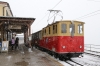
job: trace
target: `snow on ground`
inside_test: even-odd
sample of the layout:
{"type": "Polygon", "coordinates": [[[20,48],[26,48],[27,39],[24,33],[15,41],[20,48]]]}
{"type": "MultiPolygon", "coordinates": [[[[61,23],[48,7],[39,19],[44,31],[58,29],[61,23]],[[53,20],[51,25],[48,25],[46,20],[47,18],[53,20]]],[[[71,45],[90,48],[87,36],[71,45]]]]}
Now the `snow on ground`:
{"type": "Polygon", "coordinates": [[[87,54],[84,54],[84,57],[80,58],[72,58],[73,60],[82,64],[85,66],[100,66],[100,58],[96,56],[92,56],[87,54]]]}
{"type": "Polygon", "coordinates": [[[97,51],[90,51],[86,50],[84,51],[91,54],[100,55],[100,50],[99,52],[97,51]]]}
{"type": "MultiPolygon", "coordinates": [[[[81,57],[73,58],[72,59],[72,60],[81,64],[85,66],[100,66],[100,57],[87,54],[85,54],[84,52],[83,57],[79,58],[81,57]]],[[[40,56],[45,56],[45,54],[49,55],[50,57],[59,62],[64,66],[72,66],[63,61],[61,61],[58,59],[57,59],[46,53],[41,51],[42,52],[37,55],[40,56]]],[[[77,66],[76,64],[75,66],[77,66]]]]}
{"type": "Polygon", "coordinates": [[[58,62],[59,62],[65,66],[72,66],[63,61],[58,60],[58,62]]]}
{"type": "MultiPolygon", "coordinates": [[[[49,56],[60,63],[64,66],[70,66],[70,65],[63,61],[60,61],[57,57],[57,59],[52,56],[48,54],[49,56]]],[[[47,54],[47,53],[46,52],[46,54],[47,54]]]]}
{"type": "MultiPolygon", "coordinates": [[[[80,58],[81,57],[73,58],[72,59],[72,60],[81,64],[85,66],[100,66],[100,57],[95,56],[86,54],[83,54],[84,56],[80,58]]],[[[55,58],[51,56],[51,58],[52,58],[59,62],[65,66],[72,66],[63,61],[59,61],[61,60],[55,58]]],[[[75,66],[77,66],[76,64],[75,66]]]]}

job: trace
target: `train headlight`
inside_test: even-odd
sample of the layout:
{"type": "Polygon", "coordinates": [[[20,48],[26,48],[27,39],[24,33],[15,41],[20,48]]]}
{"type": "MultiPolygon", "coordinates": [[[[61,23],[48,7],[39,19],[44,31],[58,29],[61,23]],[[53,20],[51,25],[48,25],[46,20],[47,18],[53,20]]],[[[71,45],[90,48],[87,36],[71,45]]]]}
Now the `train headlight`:
{"type": "Polygon", "coordinates": [[[81,44],[80,47],[81,48],[82,48],[81,44]]]}
{"type": "Polygon", "coordinates": [[[63,49],[67,47],[66,46],[62,46],[63,49]]]}

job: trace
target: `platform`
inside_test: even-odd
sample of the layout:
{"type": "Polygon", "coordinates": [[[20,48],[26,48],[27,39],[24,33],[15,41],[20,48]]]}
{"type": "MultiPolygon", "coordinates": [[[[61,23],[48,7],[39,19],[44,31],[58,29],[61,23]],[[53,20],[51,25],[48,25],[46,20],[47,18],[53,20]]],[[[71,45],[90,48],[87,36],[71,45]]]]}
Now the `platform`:
{"type": "Polygon", "coordinates": [[[0,60],[0,66],[64,66],[62,64],[58,62],[49,55],[46,53],[41,51],[34,48],[32,51],[33,52],[29,52],[27,47],[23,46],[25,45],[20,45],[20,49],[12,51],[10,49],[7,54],[6,52],[0,53],[0,58],[1,62],[0,60]]]}

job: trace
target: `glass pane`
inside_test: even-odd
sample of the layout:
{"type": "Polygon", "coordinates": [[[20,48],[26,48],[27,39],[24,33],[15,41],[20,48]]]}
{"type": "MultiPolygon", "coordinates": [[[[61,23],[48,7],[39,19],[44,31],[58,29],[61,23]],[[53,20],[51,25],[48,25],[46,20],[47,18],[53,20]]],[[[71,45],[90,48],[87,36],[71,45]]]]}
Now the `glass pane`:
{"type": "Polygon", "coordinates": [[[56,34],[57,32],[57,25],[53,25],[53,34],[56,34]]]}
{"type": "Polygon", "coordinates": [[[80,23],[78,26],[78,33],[81,34],[83,33],[82,28],[83,30],[83,27],[80,23]]]}
{"type": "Polygon", "coordinates": [[[49,28],[49,35],[50,33],[50,26],[49,28]]]}
{"type": "Polygon", "coordinates": [[[71,32],[75,33],[75,25],[74,24],[70,24],[70,33],[73,33],[71,32]]]}
{"type": "Polygon", "coordinates": [[[55,25],[53,25],[53,35],[55,32],[55,25]]]}
{"type": "Polygon", "coordinates": [[[70,34],[72,31],[72,27],[70,27],[70,34]]]}
{"type": "Polygon", "coordinates": [[[56,26],[56,34],[57,32],[57,24],[56,26]]]}
{"type": "Polygon", "coordinates": [[[67,25],[65,24],[61,24],[61,31],[62,33],[66,33],[67,32],[66,28],[67,30],[67,25]]]}

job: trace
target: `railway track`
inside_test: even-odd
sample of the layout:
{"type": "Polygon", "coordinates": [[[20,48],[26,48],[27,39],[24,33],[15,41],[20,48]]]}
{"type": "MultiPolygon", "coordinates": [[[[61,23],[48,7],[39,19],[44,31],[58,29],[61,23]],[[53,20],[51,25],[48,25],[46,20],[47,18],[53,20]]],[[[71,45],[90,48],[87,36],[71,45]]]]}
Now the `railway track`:
{"type": "Polygon", "coordinates": [[[70,59],[71,60],[69,60],[65,62],[72,66],[85,66],[81,64],[70,59]]]}
{"type": "Polygon", "coordinates": [[[100,55],[90,53],[86,52],[84,53],[87,54],[94,56],[100,57],[100,55]]]}
{"type": "MultiPolygon", "coordinates": [[[[67,62],[66,63],[72,66],[85,66],[81,64],[72,60],[73,59],[69,59],[69,60],[63,62],[67,62]]],[[[47,57],[42,57],[42,59],[47,59],[45,58],[47,57]]],[[[48,60],[46,60],[46,61],[47,61],[48,60]]],[[[62,61],[62,60],[61,59],[61,61],[62,61]]]]}

